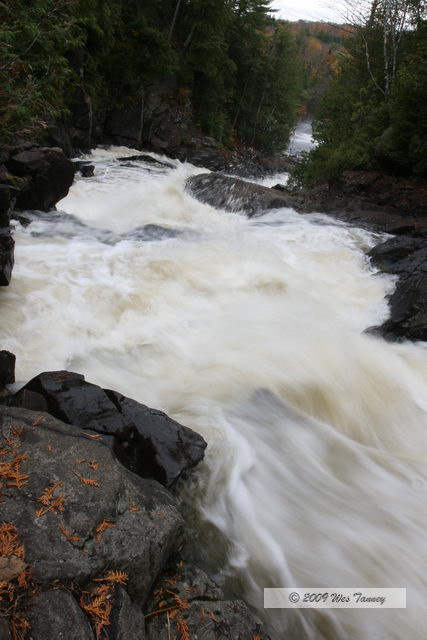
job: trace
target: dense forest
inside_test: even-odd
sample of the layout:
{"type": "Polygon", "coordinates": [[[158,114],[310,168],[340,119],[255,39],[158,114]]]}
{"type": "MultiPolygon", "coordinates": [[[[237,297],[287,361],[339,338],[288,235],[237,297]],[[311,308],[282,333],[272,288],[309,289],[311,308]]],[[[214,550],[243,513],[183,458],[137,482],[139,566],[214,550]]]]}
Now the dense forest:
{"type": "Polygon", "coordinates": [[[274,20],[268,0],[16,0],[16,2],[0,2],[0,101],[1,136],[4,142],[18,136],[38,136],[53,119],[67,120],[71,114],[81,118],[82,104],[86,104],[94,130],[85,133],[80,146],[90,146],[97,124],[107,122],[113,112],[140,103],[141,143],[150,138],[148,114],[155,86],[163,102],[182,106],[184,120],[191,108],[192,124],[206,135],[213,136],[225,147],[240,144],[271,152],[284,148],[295,122],[301,87],[301,67],[296,38],[288,23],[274,20]]]}
{"type": "Polygon", "coordinates": [[[352,35],[344,40],[345,49],[339,57],[329,88],[324,94],[314,122],[315,136],[319,144],[299,171],[299,178],[306,184],[321,182],[339,175],[346,169],[381,169],[394,174],[427,177],[427,4],[422,0],[376,0],[361,2],[346,0],[347,18],[352,35]]]}

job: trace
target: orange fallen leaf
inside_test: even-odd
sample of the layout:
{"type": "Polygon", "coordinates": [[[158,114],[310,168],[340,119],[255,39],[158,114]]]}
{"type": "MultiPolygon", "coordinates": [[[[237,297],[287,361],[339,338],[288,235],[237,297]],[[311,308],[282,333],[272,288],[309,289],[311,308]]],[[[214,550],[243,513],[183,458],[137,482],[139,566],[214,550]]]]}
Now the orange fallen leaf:
{"type": "Polygon", "coordinates": [[[86,485],[96,487],[100,487],[101,485],[102,484],[90,478],[86,478],[84,477],[78,476],[81,482],[86,485]]]}
{"type": "Polygon", "coordinates": [[[106,520],[104,519],[102,523],[96,528],[96,533],[102,533],[108,529],[111,528],[115,528],[116,526],[115,524],[108,520],[106,520]]]}
{"type": "Polygon", "coordinates": [[[95,582],[113,582],[118,584],[125,585],[128,580],[128,576],[125,572],[119,571],[112,571],[114,570],[108,572],[106,576],[94,579],[95,582]]]}

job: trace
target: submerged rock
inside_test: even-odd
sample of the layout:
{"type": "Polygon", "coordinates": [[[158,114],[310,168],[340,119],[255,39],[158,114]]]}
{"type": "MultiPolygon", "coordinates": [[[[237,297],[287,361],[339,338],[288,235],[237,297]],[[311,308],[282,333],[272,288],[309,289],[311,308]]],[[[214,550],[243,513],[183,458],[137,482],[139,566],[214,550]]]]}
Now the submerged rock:
{"type": "Polygon", "coordinates": [[[145,154],[137,154],[139,155],[127,156],[118,158],[119,161],[126,162],[143,162],[156,165],[160,167],[169,168],[174,168],[174,165],[166,161],[161,161],[152,157],[152,156],[145,154]]]}
{"type": "Polygon", "coordinates": [[[114,451],[122,463],[128,468],[144,478],[154,478],[170,489],[203,459],[206,443],[200,435],[174,421],[162,412],[150,408],[113,391],[105,390],[98,386],[87,382],[82,375],[65,371],[41,373],[28,383],[17,394],[8,399],[9,405],[46,411],[63,421],[74,426],[110,437],[114,451]]]}

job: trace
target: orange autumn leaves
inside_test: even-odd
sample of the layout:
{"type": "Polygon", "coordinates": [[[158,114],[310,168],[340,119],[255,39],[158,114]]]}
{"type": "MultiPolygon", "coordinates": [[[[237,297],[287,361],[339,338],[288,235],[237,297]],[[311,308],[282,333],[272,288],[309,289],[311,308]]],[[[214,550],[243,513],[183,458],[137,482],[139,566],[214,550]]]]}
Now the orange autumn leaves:
{"type": "Polygon", "coordinates": [[[24,430],[12,427],[9,432],[8,436],[3,438],[3,442],[0,451],[0,489],[5,483],[9,487],[14,487],[20,489],[28,483],[28,475],[21,472],[21,464],[28,458],[28,454],[20,454],[19,450],[21,446],[20,438],[24,430]]]}
{"type": "Polygon", "coordinates": [[[87,613],[91,620],[95,630],[97,638],[101,638],[104,628],[110,625],[110,618],[113,606],[114,587],[117,585],[125,586],[128,580],[128,576],[125,572],[119,571],[109,571],[104,577],[96,578],[93,581],[101,584],[95,586],[91,591],[84,591],[80,599],[80,607],[87,613]]]}
{"type": "Polygon", "coordinates": [[[25,617],[20,613],[19,608],[22,590],[26,589],[32,585],[32,571],[25,562],[24,546],[20,543],[18,532],[16,526],[10,522],[5,522],[0,525],[0,610],[9,617],[10,629],[13,640],[21,640],[29,629],[29,624],[25,617]]]}

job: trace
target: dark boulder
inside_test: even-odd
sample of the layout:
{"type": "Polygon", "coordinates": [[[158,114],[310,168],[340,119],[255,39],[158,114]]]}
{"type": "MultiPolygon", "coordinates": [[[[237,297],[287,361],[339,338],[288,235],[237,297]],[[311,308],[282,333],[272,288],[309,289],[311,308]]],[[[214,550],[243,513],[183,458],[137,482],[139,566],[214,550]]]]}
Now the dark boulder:
{"type": "Polygon", "coordinates": [[[32,640],[94,640],[95,637],[92,631],[88,618],[80,607],[75,599],[70,592],[56,589],[42,593],[35,598],[30,611],[30,616],[31,636],[32,640]]]}
{"type": "Polygon", "coordinates": [[[263,624],[241,600],[225,600],[222,590],[202,571],[195,567],[180,566],[182,562],[169,573],[165,573],[156,584],[146,607],[146,624],[147,640],[168,640],[175,637],[197,638],[201,640],[252,640],[256,638],[271,640],[263,624]],[[181,602],[181,609],[176,608],[177,602],[181,602]],[[169,617],[165,615],[168,609],[169,617]],[[161,612],[163,607],[166,612],[161,612]]]}
{"type": "Polygon", "coordinates": [[[127,573],[126,590],[134,602],[144,602],[157,575],[181,542],[183,521],[172,495],[155,481],[142,479],[127,470],[114,459],[109,448],[101,441],[44,413],[36,413],[21,409],[0,406],[0,433],[3,467],[10,465],[10,475],[16,481],[7,481],[2,488],[2,522],[13,522],[25,550],[24,562],[31,567],[35,582],[45,590],[55,586],[68,589],[71,585],[83,590],[90,582],[114,570],[127,573]]]}
{"type": "Polygon", "coordinates": [[[45,211],[52,209],[58,201],[66,196],[74,178],[75,170],[74,164],[65,157],[61,149],[37,147],[31,150],[24,150],[17,153],[11,153],[6,165],[9,171],[23,180],[16,182],[17,190],[15,208],[20,209],[38,209],[45,211]]]}
{"type": "Polygon", "coordinates": [[[368,254],[372,263],[376,265],[382,272],[399,274],[404,273],[410,273],[420,266],[427,258],[427,249],[425,239],[409,236],[398,236],[388,240],[381,244],[375,246],[368,254]]]}
{"type": "Polygon", "coordinates": [[[286,192],[286,186],[285,186],[281,184],[277,184],[273,186],[272,189],[283,192],[286,192]]]}
{"type": "Polygon", "coordinates": [[[148,407],[112,391],[106,391],[107,395],[115,404],[126,425],[131,425],[132,430],[131,434],[123,444],[118,436],[116,452],[120,460],[125,466],[143,477],[152,477],[168,488],[172,488],[181,477],[203,459],[206,443],[200,435],[174,421],[162,412],[148,407]]]}
{"type": "Polygon", "coordinates": [[[20,177],[28,175],[35,175],[41,172],[46,171],[49,167],[49,163],[45,157],[45,154],[38,149],[30,151],[22,151],[14,155],[12,155],[7,164],[7,167],[11,173],[20,177]]]}
{"type": "Polygon", "coordinates": [[[427,340],[427,248],[424,238],[397,236],[373,248],[368,254],[372,263],[378,267],[381,271],[399,275],[395,291],[389,298],[390,318],[380,327],[376,327],[375,331],[390,339],[427,340]]]}
{"type": "Polygon", "coordinates": [[[106,390],[85,381],[84,376],[64,371],[41,373],[28,383],[17,394],[8,399],[9,405],[33,409],[43,409],[66,423],[110,437],[117,456],[125,466],[143,477],[156,479],[167,487],[171,488],[203,459],[206,443],[200,435],[174,421],[162,412],[152,409],[112,391],[106,390]]]}
{"type": "Polygon", "coordinates": [[[244,181],[239,179],[231,178],[221,174],[213,173],[193,176],[187,180],[186,187],[189,192],[200,201],[216,208],[232,212],[243,211],[250,216],[264,210],[291,206],[292,198],[288,196],[257,184],[244,181]]]}
{"type": "Polygon", "coordinates": [[[93,164],[89,164],[81,163],[79,168],[80,174],[84,177],[93,177],[94,175],[95,167],[93,164]]]}
{"type": "Polygon", "coordinates": [[[14,354],[10,352],[5,350],[0,350],[0,388],[8,384],[11,384],[15,382],[15,366],[16,358],[14,354]]]}
{"type": "Polygon", "coordinates": [[[395,292],[391,296],[389,300],[390,312],[390,318],[377,330],[388,339],[407,339],[417,341],[427,341],[427,264],[424,259],[423,262],[411,273],[400,278],[397,284],[395,292]]]}
{"type": "Polygon", "coordinates": [[[11,280],[14,263],[14,246],[15,244],[9,228],[0,228],[0,286],[8,286],[11,280]]]}
{"type": "Polygon", "coordinates": [[[1,183],[1,175],[0,177],[0,228],[8,227],[10,222],[10,209],[12,202],[12,194],[9,185],[1,183]]]}

